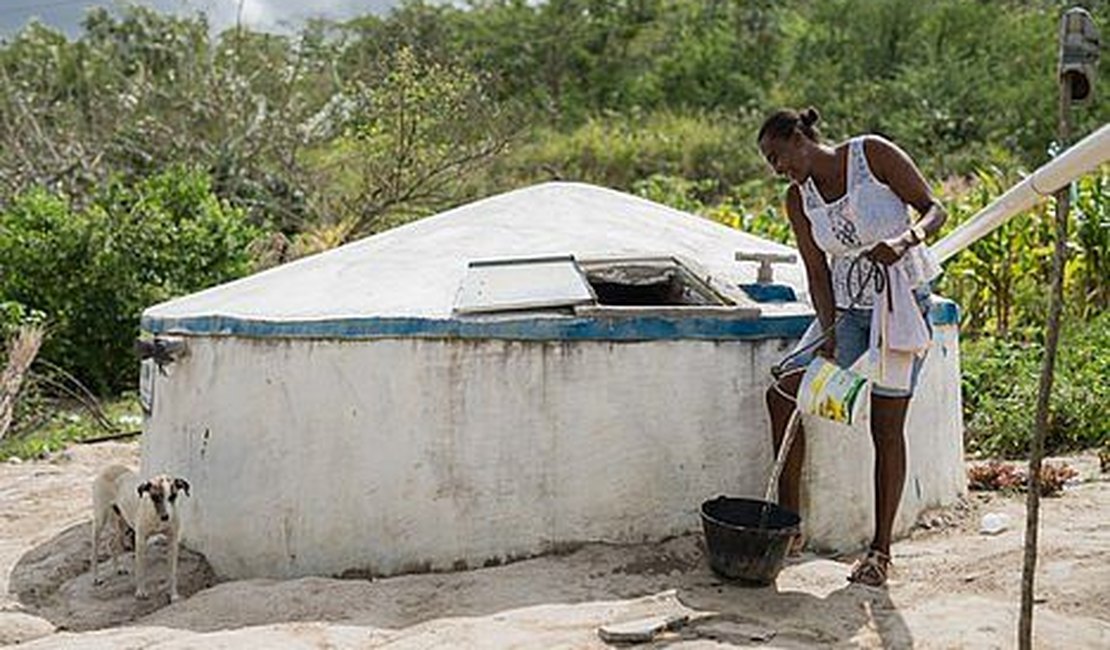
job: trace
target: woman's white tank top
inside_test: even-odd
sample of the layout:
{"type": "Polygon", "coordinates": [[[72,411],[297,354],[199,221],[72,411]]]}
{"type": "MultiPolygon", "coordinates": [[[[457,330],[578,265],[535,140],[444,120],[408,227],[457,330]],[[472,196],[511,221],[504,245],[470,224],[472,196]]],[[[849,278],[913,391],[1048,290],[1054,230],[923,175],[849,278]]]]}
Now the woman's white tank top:
{"type": "MultiPolygon", "coordinates": [[[[906,203],[885,184],[874,177],[866,157],[864,142],[867,135],[848,140],[847,183],[845,194],[835,201],[825,202],[811,176],[801,186],[803,209],[810,223],[815,242],[826,254],[830,270],[835,303],[838,308],[847,308],[852,305],[852,292],[861,293],[854,307],[870,308],[874,301],[873,286],[861,290],[860,285],[870,272],[872,263],[864,257],[860,259],[856,268],[852,269],[853,260],[879,241],[899,236],[910,228],[910,218],[906,203]]],[[[940,267],[926,245],[917,245],[910,248],[894,265],[903,267],[913,288],[926,285],[939,275],[940,267]]]]}

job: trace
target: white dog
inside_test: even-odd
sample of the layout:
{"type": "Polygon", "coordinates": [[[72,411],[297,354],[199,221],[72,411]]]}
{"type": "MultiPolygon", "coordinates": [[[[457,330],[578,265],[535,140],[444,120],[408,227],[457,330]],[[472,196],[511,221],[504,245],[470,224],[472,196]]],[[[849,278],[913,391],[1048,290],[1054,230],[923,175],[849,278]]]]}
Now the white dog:
{"type": "MultiPolygon", "coordinates": [[[[135,598],[146,599],[145,570],[146,540],[157,533],[165,534],[169,551],[170,573],[170,599],[172,603],[180,598],[177,589],[177,565],[181,527],[176,501],[180,491],[189,496],[189,484],[186,480],[162,474],[141,483],[134,471],[119,465],[112,465],[100,472],[93,484],[92,564],[94,584],[101,583],[97,577],[99,537],[112,514],[116,514],[116,546],[121,547],[126,525],[135,532],[135,598]]],[[[118,569],[115,551],[112,556],[113,567],[118,569]]]]}

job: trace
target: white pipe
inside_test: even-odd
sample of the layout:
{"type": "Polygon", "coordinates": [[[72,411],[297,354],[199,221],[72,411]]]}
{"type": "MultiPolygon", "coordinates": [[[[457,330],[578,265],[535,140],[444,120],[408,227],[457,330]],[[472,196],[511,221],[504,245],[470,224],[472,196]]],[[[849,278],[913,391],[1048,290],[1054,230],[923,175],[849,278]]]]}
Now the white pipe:
{"type": "Polygon", "coordinates": [[[1097,130],[1041,167],[1000,196],[974,216],[930,247],[940,263],[944,262],[992,231],[1013,216],[1030,208],[1042,197],[1048,195],[1110,159],[1110,124],[1105,124],[1097,130]]]}

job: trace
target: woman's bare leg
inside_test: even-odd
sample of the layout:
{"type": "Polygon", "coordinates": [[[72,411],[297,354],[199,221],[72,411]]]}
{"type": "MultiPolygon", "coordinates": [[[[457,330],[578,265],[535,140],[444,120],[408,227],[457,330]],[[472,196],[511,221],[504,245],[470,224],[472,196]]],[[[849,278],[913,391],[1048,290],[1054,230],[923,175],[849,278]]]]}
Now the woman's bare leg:
{"type": "Polygon", "coordinates": [[[906,478],[906,457],[904,427],[909,398],[895,398],[873,395],[871,430],[875,453],[874,483],[875,493],[875,514],[876,528],[871,547],[889,556],[894,521],[901,498],[906,478]]]}

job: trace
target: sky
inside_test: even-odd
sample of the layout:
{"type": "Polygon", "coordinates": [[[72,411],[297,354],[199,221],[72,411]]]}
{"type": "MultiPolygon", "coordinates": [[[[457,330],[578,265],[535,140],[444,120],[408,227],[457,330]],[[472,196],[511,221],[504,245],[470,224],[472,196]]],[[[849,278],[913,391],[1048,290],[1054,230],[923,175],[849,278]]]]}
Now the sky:
{"type": "MultiPolygon", "coordinates": [[[[257,30],[274,31],[291,31],[307,18],[318,17],[344,19],[369,13],[385,13],[400,0],[133,0],[128,4],[138,4],[183,14],[193,14],[201,10],[207,15],[213,28],[217,31],[234,25],[241,6],[243,24],[257,30]]],[[[111,0],[0,0],[0,38],[10,38],[32,19],[61,30],[72,37],[79,33],[81,20],[89,8],[100,6],[110,7],[118,6],[119,2],[111,0]]]]}

